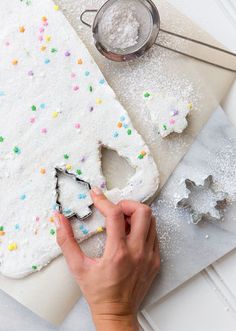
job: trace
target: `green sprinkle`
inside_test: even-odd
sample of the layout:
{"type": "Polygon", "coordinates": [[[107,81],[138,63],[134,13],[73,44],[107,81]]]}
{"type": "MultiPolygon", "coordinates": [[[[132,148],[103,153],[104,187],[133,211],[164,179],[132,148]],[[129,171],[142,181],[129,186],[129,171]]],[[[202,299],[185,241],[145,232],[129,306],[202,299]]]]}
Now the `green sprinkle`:
{"type": "Polygon", "coordinates": [[[68,154],[64,154],[64,159],[69,159],[69,155],[68,154]]]}
{"type": "Polygon", "coordinates": [[[51,229],[50,232],[51,235],[54,235],[55,234],[55,230],[53,229],[51,229]]]}
{"type": "Polygon", "coordinates": [[[35,265],[33,265],[32,268],[33,270],[37,270],[37,266],[35,265]]]}
{"type": "Polygon", "coordinates": [[[20,148],[16,146],[13,148],[14,153],[16,154],[20,154],[20,148]]]}
{"type": "Polygon", "coordinates": [[[141,153],[138,157],[139,159],[143,159],[144,157],[141,153]]]}
{"type": "Polygon", "coordinates": [[[93,88],[90,84],[89,89],[90,90],[88,91],[93,92],[93,88]]]}
{"type": "Polygon", "coordinates": [[[145,98],[147,98],[151,96],[152,95],[148,92],[145,92],[144,95],[145,98]]]}
{"type": "Polygon", "coordinates": [[[1,144],[4,140],[4,139],[1,135],[0,137],[0,142],[1,144]]]}
{"type": "Polygon", "coordinates": [[[0,231],[4,231],[4,226],[0,226],[0,231]]]}
{"type": "Polygon", "coordinates": [[[130,129],[128,129],[127,132],[128,135],[131,135],[132,134],[132,130],[130,129]]]}
{"type": "Polygon", "coordinates": [[[36,109],[37,109],[35,105],[32,105],[31,109],[33,110],[31,111],[36,111],[36,109]]]}
{"type": "Polygon", "coordinates": [[[167,130],[167,127],[164,123],[163,128],[165,130],[167,130]]]}
{"type": "Polygon", "coordinates": [[[56,48],[52,48],[51,51],[51,53],[56,53],[57,51],[57,49],[56,48]]]}
{"type": "Polygon", "coordinates": [[[79,169],[77,169],[76,173],[79,175],[83,174],[81,173],[83,172],[79,169]]]}

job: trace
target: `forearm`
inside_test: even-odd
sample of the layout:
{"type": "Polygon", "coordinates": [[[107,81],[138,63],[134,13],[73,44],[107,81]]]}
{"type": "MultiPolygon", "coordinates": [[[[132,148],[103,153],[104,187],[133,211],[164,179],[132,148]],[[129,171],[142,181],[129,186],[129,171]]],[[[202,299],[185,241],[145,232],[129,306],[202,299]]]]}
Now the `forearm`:
{"type": "Polygon", "coordinates": [[[123,316],[113,315],[105,315],[101,316],[93,316],[93,318],[97,331],[126,331],[139,331],[139,326],[138,321],[136,316],[132,315],[123,316]]]}

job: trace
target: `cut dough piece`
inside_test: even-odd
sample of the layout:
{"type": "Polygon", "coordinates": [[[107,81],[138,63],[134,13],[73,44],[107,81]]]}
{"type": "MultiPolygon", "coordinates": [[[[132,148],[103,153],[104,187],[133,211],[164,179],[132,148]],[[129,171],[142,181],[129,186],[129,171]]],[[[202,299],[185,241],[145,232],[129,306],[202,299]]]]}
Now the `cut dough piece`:
{"type": "Polygon", "coordinates": [[[181,133],[185,130],[188,125],[186,118],[189,113],[192,109],[192,103],[187,101],[179,100],[172,96],[165,95],[164,93],[156,93],[152,94],[148,92],[144,93],[144,97],[147,101],[147,106],[150,111],[150,115],[153,121],[156,125],[161,136],[166,137],[174,132],[181,133]]]}
{"type": "MultiPolygon", "coordinates": [[[[124,199],[130,199],[144,201],[153,196],[159,186],[158,170],[147,146],[133,126],[127,113],[120,104],[84,45],[60,11],[55,11],[53,2],[49,0],[33,1],[27,5],[24,1],[12,0],[1,2],[0,41],[0,100],[1,106],[0,123],[0,272],[5,276],[20,278],[40,269],[61,253],[56,241],[53,213],[55,209],[55,167],[63,168],[94,186],[102,188],[114,203],[124,199]],[[100,154],[102,146],[112,149],[128,161],[135,171],[125,187],[121,189],[117,188],[107,191],[105,179],[102,173],[100,154]]],[[[96,210],[93,216],[82,222],[73,222],[74,233],[80,242],[84,240],[95,233],[100,232],[104,225],[104,218],[96,210]]],[[[123,174],[117,168],[117,177],[123,174]]]]}

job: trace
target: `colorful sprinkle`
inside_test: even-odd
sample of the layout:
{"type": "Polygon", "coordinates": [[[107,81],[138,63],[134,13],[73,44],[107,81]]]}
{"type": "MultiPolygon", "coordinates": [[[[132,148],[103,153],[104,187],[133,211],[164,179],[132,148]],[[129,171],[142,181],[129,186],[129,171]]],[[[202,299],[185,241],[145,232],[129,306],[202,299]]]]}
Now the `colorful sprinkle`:
{"type": "Polygon", "coordinates": [[[34,76],[34,74],[32,70],[28,71],[28,76],[34,76]]]}
{"type": "Polygon", "coordinates": [[[78,197],[78,199],[82,200],[86,199],[87,195],[82,193],[83,194],[79,194],[78,197]]]}
{"type": "Polygon", "coordinates": [[[127,132],[128,135],[131,135],[132,134],[132,130],[130,129],[128,129],[127,132]]]}
{"type": "Polygon", "coordinates": [[[48,17],[44,16],[40,19],[44,22],[47,22],[47,18],[48,17]]]}
{"type": "Polygon", "coordinates": [[[51,51],[51,53],[56,53],[57,51],[57,49],[56,48],[52,48],[51,51]]]}
{"type": "Polygon", "coordinates": [[[11,242],[8,246],[8,250],[11,251],[17,250],[17,245],[14,241],[12,244],[11,242]]]}
{"type": "Polygon", "coordinates": [[[75,73],[71,73],[71,78],[75,78],[76,76],[76,74],[75,73]]]}
{"type": "Polygon", "coordinates": [[[93,92],[93,88],[92,85],[89,85],[89,91],[92,92],[93,92]]]}
{"type": "Polygon", "coordinates": [[[20,229],[20,225],[19,224],[15,224],[15,229],[18,230],[20,229]]]}
{"type": "Polygon", "coordinates": [[[0,143],[3,143],[4,141],[4,137],[2,136],[0,136],[0,143]]]}
{"type": "Polygon", "coordinates": [[[40,170],[40,174],[46,174],[46,169],[45,168],[41,168],[40,170]]]}
{"type": "Polygon", "coordinates": [[[55,11],[58,11],[59,10],[59,6],[58,5],[54,5],[54,7],[53,7],[55,11]]]}
{"type": "Polygon", "coordinates": [[[72,169],[72,165],[68,164],[66,166],[66,170],[68,170],[68,171],[72,169]]]}
{"type": "Polygon", "coordinates": [[[54,223],[54,217],[52,215],[50,218],[49,216],[49,221],[50,223],[54,223]]]}
{"type": "Polygon", "coordinates": [[[148,98],[152,95],[148,92],[145,92],[144,95],[145,98],[148,98]]]}
{"type": "Polygon", "coordinates": [[[46,42],[50,42],[52,38],[50,37],[52,36],[45,36],[45,40],[46,42]]]}
{"type": "Polygon", "coordinates": [[[72,54],[68,51],[66,51],[65,54],[66,57],[68,57],[72,54]]]}
{"type": "Polygon", "coordinates": [[[39,30],[40,33],[43,33],[45,31],[43,27],[40,27],[39,30]]]}
{"type": "Polygon", "coordinates": [[[77,175],[82,175],[82,171],[79,169],[76,170],[77,175]]]}
{"type": "Polygon", "coordinates": [[[171,124],[169,125],[174,125],[176,122],[172,117],[169,122],[171,124]]]}
{"type": "Polygon", "coordinates": [[[90,75],[90,72],[89,71],[85,71],[85,75],[86,77],[90,75]]]}
{"type": "Polygon", "coordinates": [[[46,106],[45,103],[41,103],[40,106],[41,109],[45,109],[46,106]]]}
{"type": "Polygon", "coordinates": [[[5,234],[5,232],[0,230],[0,236],[4,236],[5,234]]]}
{"type": "Polygon", "coordinates": [[[176,116],[179,115],[179,111],[178,110],[174,110],[172,113],[172,116],[176,116]]]}
{"type": "Polygon", "coordinates": [[[126,124],[123,124],[123,126],[126,130],[128,128],[128,124],[124,123],[126,124]]]}
{"type": "Polygon", "coordinates": [[[24,26],[20,26],[19,28],[19,32],[22,33],[26,32],[25,31],[25,30],[24,26]]]}
{"type": "Polygon", "coordinates": [[[64,154],[64,159],[69,159],[69,155],[68,154],[64,154]]]}
{"type": "Polygon", "coordinates": [[[81,231],[84,233],[82,234],[86,235],[90,232],[86,229],[85,229],[81,231]]]}
{"type": "Polygon", "coordinates": [[[4,231],[4,226],[0,226],[0,231],[4,231]]]}
{"type": "Polygon", "coordinates": [[[0,97],[3,96],[5,96],[5,92],[4,91],[0,91],[0,97]]]}
{"type": "Polygon", "coordinates": [[[50,59],[45,59],[44,63],[47,64],[51,63],[50,62],[50,59]]]}
{"type": "Polygon", "coordinates": [[[101,79],[99,82],[99,84],[103,85],[104,83],[105,85],[105,79],[101,79]]]}
{"type": "Polygon", "coordinates": [[[83,63],[82,59],[78,59],[77,62],[78,65],[84,64],[83,63]]]}
{"type": "Polygon", "coordinates": [[[91,106],[89,109],[90,112],[93,112],[94,111],[94,107],[91,106]]]}
{"type": "Polygon", "coordinates": [[[122,122],[118,122],[117,126],[118,128],[122,128],[123,125],[122,122]]]}
{"type": "Polygon", "coordinates": [[[96,100],[96,104],[98,105],[102,104],[103,100],[102,102],[102,99],[98,98],[96,100]]]}
{"type": "Polygon", "coordinates": [[[193,104],[191,103],[189,103],[187,107],[188,107],[189,110],[192,110],[193,108],[193,104]]]}
{"type": "Polygon", "coordinates": [[[120,121],[124,122],[125,120],[125,116],[121,116],[120,119],[120,121]]]}
{"type": "Polygon", "coordinates": [[[76,129],[80,129],[81,127],[80,123],[76,123],[75,126],[76,129]]]}
{"type": "Polygon", "coordinates": [[[167,126],[165,124],[161,127],[163,127],[163,130],[167,130],[167,126]]]}
{"type": "Polygon", "coordinates": [[[31,119],[30,117],[30,122],[31,124],[35,123],[36,119],[37,118],[33,117],[31,119]]]}
{"type": "Polygon", "coordinates": [[[55,230],[53,229],[51,229],[50,232],[51,235],[55,235],[55,230]]]}
{"type": "Polygon", "coordinates": [[[79,86],[77,85],[73,87],[74,92],[75,91],[78,91],[79,90],[79,86]]]}
{"type": "MultiPolygon", "coordinates": [[[[38,39],[41,43],[43,40],[43,36],[41,34],[39,37],[38,35],[38,39]]],[[[44,50],[47,48],[44,46],[44,49],[41,48],[41,50],[44,50]]]]}
{"type": "Polygon", "coordinates": [[[114,138],[117,138],[119,136],[118,132],[114,132],[113,135],[114,138]]]}
{"type": "Polygon", "coordinates": [[[104,231],[103,227],[99,227],[96,229],[97,233],[102,233],[104,231]]]}
{"type": "Polygon", "coordinates": [[[33,270],[37,270],[37,266],[35,265],[33,265],[32,268],[33,270]]]}
{"type": "Polygon", "coordinates": [[[13,65],[17,65],[18,64],[18,60],[17,59],[13,59],[12,62],[13,65]]]}
{"type": "Polygon", "coordinates": [[[37,109],[38,108],[34,105],[32,105],[31,108],[32,111],[36,111],[37,109]]]}
{"type": "Polygon", "coordinates": [[[48,48],[47,47],[43,45],[44,46],[41,46],[40,50],[43,51],[44,51],[48,48]]]}
{"type": "Polygon", "coordinates": [[[41,131],[41,133],[46,134],[47,133],[47,129],[46,128],[42,128],[41,131]]]}
{"type": "Polygon", "coordinates": [[[13,149],[13,152],[16,154],[20,154],[21,152],[20,148],[17,146],[16,145],[13,149]]]}
{"type": "Polygon", "coordinates": [[[20,200],[24,201],[26,198],[26,194],[23,194],[20,196],[20,200]]]}
{"type": "Polygon", "coordinates": [[[59,113],[55,111],[55,112],[52,113],[52,117],[55,118],[57,118],[59,114],[59,113]]]}

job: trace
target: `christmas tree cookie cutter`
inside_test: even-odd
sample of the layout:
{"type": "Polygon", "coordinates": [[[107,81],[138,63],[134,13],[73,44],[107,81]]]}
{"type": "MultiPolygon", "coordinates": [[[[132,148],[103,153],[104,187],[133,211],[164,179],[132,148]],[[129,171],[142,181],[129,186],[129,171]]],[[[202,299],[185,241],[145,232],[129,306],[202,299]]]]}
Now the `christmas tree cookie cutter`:
{"type": "Polygon", "coordinates": [[[215,190],[214,186],[213,175],[209,175],[204,181],[203,185],[198,185],[193,181],[189,179],[185,179],[185,185],[189,192],[187,198],[184,198],[177,203],[177,206],[181,208],[188,209],[191,215],[193,224],[197,224],[203,220],[210,221],[221,221],[223,211],[228,203],[227,198],[228,198],[228,194],[224,192],[215,190]],[[195,198],[199,197],[202,201],[199,201],[200,205],[202,203],[201,208],[196,208],[196,204],[193,200],[195,195],[195,198]],[[202,208],[203,202],[209,207],[208,210],[202,208]],[[208,205],[207,204],[207,197],[212,198],[208,205]]]}
{"type": "MultiPolygon", "coordinates": [[[[55,186],[56,198],[56,208],[59,213],[64,214],[64,212],[62,204],[60,200],[60,189],[59,180],[60,174],[67,176],[71,178],[78,183],[83,185],[84,186],[85,186],[88,191],[91,190],[91,185],[87,182],[79,178],[74,174],[70,173],[67,170],[57,167],[55,169],[55,176],[56,182],[55,186]]],[[[91,207],[93,206],[93,203],[92,203],[88,205],[88,209],[90,210],[86,215],[82,217],[77,213],[73,211],[70,212],[65,215],[66,217],[70,219],[70,218],[75,217],[80,220],[83,220],[87,218],[92,215],[92,211],[91,207]]]]}

